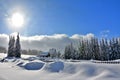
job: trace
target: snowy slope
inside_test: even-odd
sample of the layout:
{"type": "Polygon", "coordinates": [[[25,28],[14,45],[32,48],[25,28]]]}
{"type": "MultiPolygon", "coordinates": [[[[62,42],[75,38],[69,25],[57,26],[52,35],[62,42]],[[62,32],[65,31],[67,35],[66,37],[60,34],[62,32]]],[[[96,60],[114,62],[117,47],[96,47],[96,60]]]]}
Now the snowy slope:
{"type": "MultiPolygon", "coordinates": [[[[106,64],[94,63],[90,61],[88,61],[72,62],[68,61],[60,60],[52,62],[49,62],[49,63],[38,60],[31,61],[27,60],[17,59],[8,59],[8,62],[0,63],[0,80],[120,80],[120,64],[106,64]]],[[[5,56],[4,54],[0,54],[0,56],[1,58],[5,56]]]]}

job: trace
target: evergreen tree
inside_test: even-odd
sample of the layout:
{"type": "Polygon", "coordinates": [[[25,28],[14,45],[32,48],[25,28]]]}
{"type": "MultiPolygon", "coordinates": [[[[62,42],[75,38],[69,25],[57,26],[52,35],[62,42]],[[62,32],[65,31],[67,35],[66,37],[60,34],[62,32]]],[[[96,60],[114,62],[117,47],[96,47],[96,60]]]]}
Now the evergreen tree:
{"type": "Polygon", "coordinates": [[[76,55],[76,51],[72,44],[71,42],[71,44],[65,47],[64,58],[67,59],[75,59],[76,57],[75,53],[76,55]]]}
{"type": "Polygon", "coordinates": [[[13,36],[9,36],[9,42],[8,53],[7,57],[14,57],[14,48],[15,38],[13,36]]]}
{"type": "Polygon", "coordinates": [[[115,38],[115,50],[116,54],[115,59],[119,59],[120,57],[120,49],[119,51],[120,47],[119,43],[118,38],[115,38]]]}
{"type": "Polygon", "coordinates": [[[120,59],[120,38],[116,39],[118,40],[118,59],[120,59]]]}
{"type": "Polygon", "coordinates": [[[92,45],[90,41],[92,40],[87,40],[86,50],[87,54],[87,58],[89,61],[92,57],[92,52],[91,45],[92,45]]]}
{"type": "Polygon", "coordinates": [[[110,53],[111,57],[111,61],[112,60],[116,59],[117,53],[117,47],[116,43],[115,38],[111,38],[113,39],[110,41],[110,49],[111,55],[110,53]]]}
{"type": "Polygon", "coordinates": [[[83,40],[79,43],[78,50],[78,51],[80,58],[80,59],[84,59],[85,57],[85,44],[83,40]]]}
{"type": "Polygon", "coordinates": [[[99,52],[99,48],[98,39],[96,38],[92,38],[91,41],[91,45],[92,55],[92,59],[100,60],[99,59],[100,53],[99,52]]]}
{"type": "Polygon", "coordinates": [[[66,59],[70,59],[71,58],[70,55],[70,50],[69,46],[67,46],[65,47],[64,58],[66,59]]]}
{"type": "Polygon", "coordinates": [[[96,60],[100,60],[100,53],[98,40],[99,39],[95,38],[94,48],[95,50],[95,54],[94,52],[95,58],[96,60]]]}
{"type": "Polygon", "coordinates": [[[15,46],[15,57],[20,58],[21,56],[21,49],[20,42],[19,33],[18,33],[15,46]]]}
{"type": "Polygon", "coordinates": [[[109,40],[105,39],[105,60],[109,60],[109,55],[110,57],[109,50],[109,46],[108,41],[109,40]]]}

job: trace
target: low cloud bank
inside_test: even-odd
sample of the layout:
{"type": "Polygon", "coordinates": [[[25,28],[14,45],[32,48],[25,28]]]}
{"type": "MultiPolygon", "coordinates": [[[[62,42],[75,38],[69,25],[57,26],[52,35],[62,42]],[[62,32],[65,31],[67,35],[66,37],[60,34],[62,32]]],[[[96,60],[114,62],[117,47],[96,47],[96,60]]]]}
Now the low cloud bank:
{"type": "MultiPolygon", "coordinates": [[[[35,49],[45,51],[47,51],[51,48],[56,48],[57,50],[61,50],[63,51],[66,45],[70,44],[71,42],[76,43],[80,42],[78,41],[84,38],[85,39],[89,39],[95,36],[93,35],[95,34],[90,33],[89,34],[83,35],[75,34],[71,36],[69,36],[65,34],[61,34],[47,35],[39,35],[31,36],[27,37],[23,36],[20,37],[21,43],[22,50],[23,49],[35,49]]],[[[7,48],[8,47],[9,35],[5,34],[0,34],[0,46],[3,46],[7,48]]]]}

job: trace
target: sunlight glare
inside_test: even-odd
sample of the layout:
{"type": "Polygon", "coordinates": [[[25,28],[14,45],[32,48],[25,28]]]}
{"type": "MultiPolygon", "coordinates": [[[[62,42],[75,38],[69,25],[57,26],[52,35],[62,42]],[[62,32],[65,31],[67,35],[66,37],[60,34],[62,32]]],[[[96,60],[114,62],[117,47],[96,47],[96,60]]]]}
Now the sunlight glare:
{"type": "Polygon", "coordinates": [[[12,26],[15,28],[18,28],[23,27],[24,21],[24,17],[21,13],[17,12],[15,13],[13,13],[10,19],[11,25],[12,26]]]}

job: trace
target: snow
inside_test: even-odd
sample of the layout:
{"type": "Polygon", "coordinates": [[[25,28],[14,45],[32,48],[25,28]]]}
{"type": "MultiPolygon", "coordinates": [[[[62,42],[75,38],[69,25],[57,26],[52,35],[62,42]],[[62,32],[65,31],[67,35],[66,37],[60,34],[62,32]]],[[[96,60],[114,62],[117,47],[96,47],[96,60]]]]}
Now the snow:
{"type": "Polygon", "coordinates": [[[35,60],[35,61],[28,62],[24,62],[24,61],[18,63],[17,65],[25,69],[30,70],[39,70],[43,67],[45,63],[44,62],[35,60]]]}
{"type": "MultiPolygon", "coordinates": [[[[14,58],[8,59],[4,59],[7,61],[5,62],[0,62],[0,80],[120,80],[120,64],[109,64],[103,63],[105,64],[98,63],[94,63],[92,59],[92,61],[82,60],[78,61],[60,60],[59,59],[52,62],[44,62],[40,60],[37,59],[29,60],[30,58],[28,57],[30,57],[34,58],[31,56],[26,56],[25,55],[24,59],[18,59],[14,58]],[[26,60],[25,57],[27,58],[26,60]]],[[[0,58],[2,59],[7,54],[4,54],[0,53],[0,58]]],[[[120,60],[116,60],[114,61],[118,61],[120,60]]],[[[22,56],[24,56],[23,54],[22,56]]]]}
{"type": "Polygon", "coordinates": [[[41,69],[44,65],[44,63],[36,62],[29,62],[31,63],[27,63],[24,67],[26,68],[24,69],[31,70],[37,70],[41,69]]]}
{"type": "Polygon", "coordinates": [[[56,61],[58,62],[53,62],[49,64],[45,67],[45,70],[47,70],[51,72],[58,72],[63,70],[64,68],[64,63],[61,61],[56,61]]]}

